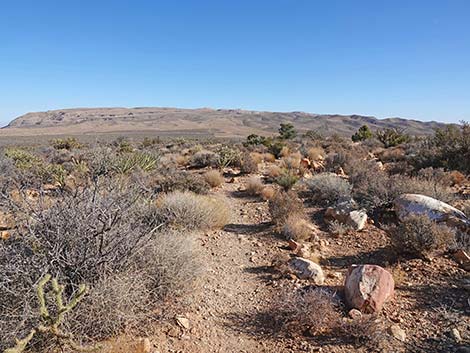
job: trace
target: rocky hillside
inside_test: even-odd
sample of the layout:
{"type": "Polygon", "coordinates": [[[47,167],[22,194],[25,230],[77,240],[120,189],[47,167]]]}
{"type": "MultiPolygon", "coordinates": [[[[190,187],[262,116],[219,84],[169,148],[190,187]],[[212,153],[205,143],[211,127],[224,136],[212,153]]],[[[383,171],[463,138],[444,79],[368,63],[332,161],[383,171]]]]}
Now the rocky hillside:
{"type": "Polygon", "coordinates": [[[199,134],[219,136],[245,136],[252,133],[267,134],[276,132],[281,122],[292,122],[299,131],[314,130],[327,134],[337,133],[343,135],[352,135],[362,124],[367,124],[373,129],[379,129],[389,127],[398,127],[403,128],[410,134],[422,135],[431,134],[434,128],[444,126],[440,122],[424,122],[399,118],[377,119],[373,117],[356,115],[324,115],[301,112],[269,112],[202,108],[198,109],[160,108],[80,108],[28,113],[13,120],[9,125],[2,129],[2,135],[14,135],[92,133],[150,131],[172,134],[199,134]]]}

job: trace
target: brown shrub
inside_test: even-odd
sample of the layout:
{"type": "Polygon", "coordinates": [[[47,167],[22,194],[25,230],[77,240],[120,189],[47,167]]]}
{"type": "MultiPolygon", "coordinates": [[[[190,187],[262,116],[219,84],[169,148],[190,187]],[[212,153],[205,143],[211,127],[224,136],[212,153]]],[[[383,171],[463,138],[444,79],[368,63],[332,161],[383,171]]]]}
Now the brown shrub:
{"type": "Polygon", "coordinates": [[[301,157],[301,153],[297,152],[282,158],[281,163],[281,167],[291,170],[294,169],[299,169],[300,165],[301,157]]]}
{"type": "Polygon", "coordinates": [[[447,247],[452,246],[455,240],[455,234],[451,229],[444,225],[440,225],[431,220],[426,215],[418,215],[416,216],[410,216],[397,226],[390,229],[390,234],[392,243],[399,252],[409,253],[420,256],[427,257],[437,250],[442,250],[447,247]]]}
{"type": "Polygon", "coordinates": [[[288,216],[282,229],[282,233],[286,239],[290,240],[291,239],[297,241],[305,241],[311,238],[312,234],[313,225],[301,215],[297,214],[293,214],[288,216]]]}
{"type": "Polygon", "coordinates": [[[261,197],[266,201],[271,200],[274,196],[276,192],[276,190],[274,187],[270,186],[265,186],[261,192],[261,197]]]}
{"type": "Polygon", "coordinates": [[[282,227],[285,223],[288,218],[292,215],[296,215],[303,216],[304,212],[303,204],[297,195],[297,194],[292,191],[287,192],[283,191],[277,191],[273,198],[269,202],[269,211],[271,216],[272,222],[276,224],[278,227],[282,227]]]}
{"type": "Polygon", "coordinates": [[[276,159],[276,158],[273,154],[269,153],[264,153],[263,156],[263,158],[265,162],[274,163],[276,159]]]}
{"type": "Polygon", "coordinates": [[[184,155],[177,155],[175,158],[175,162],[180,166],[187,166],[189,164],[190,160],[190,158],[188,156],[184,155]]]}
{"type": "Polygon", "coordinates": [[[278,301],[273,306],[271,311],[274,315],[275,324],[283,334],[291,334],[308,333],[312,335],[323,335],[328,334],[335,330],[339,325],[341,321],[341,306],[339,301],[334,294],[324,289],[306,287],[309,289],[299,290],[294,292],[290,290],[282,293],[278,301]]]}
{"type": "Polygon", "coordinates": [[[210,186],[200,175],[190,173],[186,171],[180,171],[173,168],[159,170],[150,175],[148,185],[155,193],[166,193],[174,191],[189,191],[201,194],[208,194],[210,186]]]}
{"type": "Polygon", "coordinates": [[[251,177],[247,180],[246,185],[246,190],[249,195],[255,196],[260,194],[265,187],[265,186],[259,177],[251,177]]]}
{"type": "Polygon", "coordinates": [[[311,161],[317,161],[323,159],[325,156],[325,152],[322,147],[312,147],[308,149],[307,154],[307,158],[311,161]]]}
{"type": "Polygon", "coordinates": [[[253,174],[258,172],[258,162],[254,159],[250,153],[244,153],[241,159],[241,163],[240,170],[242,174],[253,174]]]}
{"type": "Polygon", "coordinates": [[[204,180],[212,187],[216,187],[221,185],[224,181],[224,179],[220,172],[217,170],[209,170],[203,174],[204,180]]]}

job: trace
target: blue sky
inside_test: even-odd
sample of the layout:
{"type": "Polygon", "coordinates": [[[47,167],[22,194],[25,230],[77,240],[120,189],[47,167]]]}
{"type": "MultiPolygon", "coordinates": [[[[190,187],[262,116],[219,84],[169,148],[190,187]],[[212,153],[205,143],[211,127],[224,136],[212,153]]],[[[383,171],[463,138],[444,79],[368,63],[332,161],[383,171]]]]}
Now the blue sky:
{"type": "Polygon", "coordinates": [[[72,107],[115,106],[159,106],[237,108],[280,111],[298,110],[319,113],[363,114],[381,117],[399,116],[424,120],[453,121],[470,120],[470,1],[464,0],[348,0],[292,0],[144,1],[0,0],[0,123],[4,124],[13,118],[26,112],[72,107]]]}

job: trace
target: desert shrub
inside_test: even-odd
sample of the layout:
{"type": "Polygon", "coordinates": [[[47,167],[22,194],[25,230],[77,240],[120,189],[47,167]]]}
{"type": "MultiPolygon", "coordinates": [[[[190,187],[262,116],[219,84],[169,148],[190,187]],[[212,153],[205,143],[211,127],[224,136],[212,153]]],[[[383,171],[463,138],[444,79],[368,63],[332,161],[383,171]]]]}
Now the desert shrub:
{"type": "MultiPolygon", "coordinates": [[[[27,332],[38,324],[37,310],[38,306],[33,289],[38,279],[48,272],[65,286],[64,293],[68,298],[82,283],[90,287],[90,293],[71,314],[64,317],[64,324],[69,331],[86,341],[100,340],[109,335],[114,335],[142,317],[152,315],[152,307],[160,304],[163,297],[172,296],[194,279],[193,275],[198,269],[192,260],[188,235],[166,239],[165,233],[156,233],[158,226],[155,219],[146,216],[150,211],[135,189],[121,188],[111,185],[101,185],[93,189],[86,189],[72,195],[64,194],[62,198],[52,203],[39,202],[22,211],[29,216],[22,219],[14,236],[0,242],[0,269],[2,273],[0,280],[0,312],[0,348],[4,349],[13,342],[13,337],[24,337],[27,332]],[[173,283],[175,291],[166,292],[165,287],[169,281],[173,283]],[[180,253],[186,253],[184,259],[178,257],[180,253]],[[109,322],[118,316],[120,321],[109,322]],[[185,283],[178,283],[182,278],[186,278],[185,283]],[[146,279],[137,283],[133,280],[146,279]],[[102,316],[95,313],[107,313],[102,316]],[[164,263],[165,258],[171,261],[164,263]]],[[[55,343],[50,341],[34,341],[34,345],[44,347],[55,343]]]]}
{"type": "Polygon", "coordinates": [[[410,160],[418,169],[429,166],[436,167],[442,167],[448,170],[457,170],[466,174],[470,174],[470,124],[467,122],[462,122],[460,126],[449,125],[444,128],[436,130],[434,136],[419,142],[415,147],[415,151],[411,155],[410,160]]]}
{"type": "Polygon", "coordinates": [[[299,176],[294,173],[293,171],[289,170],[283,170],[279,176],[275,179],[275,183],[279,185],[286,191],[290,190],[297,182],[299,180],[299,176]]]}
{"type": "Polygon", "coordinates": [[[82,146],[78,140],[76,138],[72,137],[62,139],[62,138],[53,139],[51,142],[51,146],[55,149],[59,150],[61,149],[70,150],[78,148],[81,148],[82,146]]]}
{"type": "Polygon", "coordinates": [[[321,147],[310,147],[307,152],[307,156],[310,161],[317,161],[323,159],[325,155],[325,152],[323,148],[321,147]]]}
{"type": "Polygon", "coordinates": [[[357,142],[362,141],[369,139],[373,137],[373,134],[368,125],[362,125],[355,134],[351,137],[353,142],[357,142]]]}
{"type": "Polygon", "coordinates": [[[387,148],[397,146],[404,143],[408,142],[411,138],[405,134],[403,129],[393,128],[384,128],[386,129],[376,131],[376,135],[377,139],[387,148]]]}
{"type": "Polygon", "coordinates": [[[397,226],[390,229],[390,234],[392,243],[398,251],[402,252],[411,253],[415,255],[427,257],[437,250],[442,250],[449,246],[451,246],[455,238],[454,232],[446,226],[437,224],[424,215],[411,215],[397,226]]]}
{"type": "Polygon", "coordinates": [[[286,291],[280,295],[280,300],[276,302],[270,311],[274,314],[274,318],[276,325],[283,334],[287,334],[310,333],[312,336],[330,334],[337,329],[341,321],[341,305],[339,299],[332,292],[319,288],[306,287],[306,289],[295,291],[286,291]]]}
{"type": "Polygon", "coordinates": [[[160,143],[160,139],[159,137],[153,138],[148,137],[144,137],[144,138],[141,143],[141,148],[145,149],[150,148],[159,144],[160,143]]]}
{"type": "Polygon", "coordinates": [[[251,177],[247,180],[246,185],[246,190],[249,195],[259,195],[265,187],[265,186],[260,178],[256,177],[251,177]]]}
{"type": "Polygon", "coordinates": [[[279,137],[284,140],[292,139],[296,137],[297,135],[297,133],[292,123],[281,123],[278,131],[279,133],[279,137]]]}
{"type": "Polygon", "coordinates": [[[258,163],[259,163],[253,156],[253,154],[248,153],[244,153],[241,159],[241,163],[240,170],[242,174],[253,174],[258,172],[258,163]]]}
{"type": "Polygon", "coordinates": [[[283,168],[290,169],[299,169],[300,165],[301,157],[302,157],[300,153],[296,152],[282,158],[281,164],[283,168]]]}
{"type": "Polygon", "coordinates": [[[312,224],[301,215],[297,214],[291,214],[286,220],[284,225],[282,229],[282,233],[287,240],[291,239],[297,241],[304,241],[309,240],[312,234],[312,230],[313,228],[312,224]]]}
{"type": "Polygon", "coordinates": [[[339,324],[338,329],[338,335],[341,336],[344,340],[352,343],[357,347],[361,346],[368,349],[367,351],[387,352],[390,353],[396,352],[397,347],[397,343],[391,344],[391,343],[396,341],[387,332],[383,321],[372,315],[364,315],[359,318],[342,320],[339,324]]]}
{"type": "Polygon", "coordinates": [[[39,157],[24,149],[16,148],[9,148],[5,150],[5,156],[12,159],[16,167],[20,169],[29,169],[33,168],[43,162],[39,157]]]}
{"type": "Polygon", "coordinates": [[[220,168],[224,168],[229,166],[233,166],[235,167],[240,166],[241,160],[241,155],[239,150],[235,148],[233,148],[226,146],[221,147],[217,152],[218,153],[217,166],[220,168]]]}
{"type": "Polygon", "coordinates": [[[186,191],[185,192],[175,191],[161,196],[158,200],[152,216],[154,219],[168,227],[176,229],[208,229],[221,228],[229,222],[230,218],[230,211],[227,204],[224,199],[209,196],[201,195],[186,191]]]}
{"type": "Polygon", "coordinates": [[[262,145],[266,144],[266,137],[254,134],[250,134],[244,143],[245,146],[251,146],[262,145]]]}
{"type": "Polygon", "coordinates": [[[126,137],[122,136],[120,136],[114,140],[112,144],[116,149],[117,152],[120,153],[129,153],[134,151],[134,148],[132,144],[126,137]]]}
{"type": "Polygon", "coordinates": [[[202,151],[196,152],[191,158],[191,165],[202,168],[205,167],[217,167],[218,165],[219,160],[219,156],[215,153],[211,151],[203,150],[202,151]]]}
{"type": "Polygon", "coordinates": [[[210,170],[206,172],[205,172],[203,176],[205,181],[212,187],[216,187],[221,185],[224,181],[224,179],[220,172],[217,170],[210,170]]]}
{"type": "Polygon", "coordinates": [[[149,186],[155,193],[167,193],[175,191],[190,191],[199,194],[208,194],[210,186],[200,175],[193,174],[189,172],[177,170],[173,168],[165,168],[154,171],[150,177],[149,186]]]}
{"type": "Polygon", "coordinates": [[[306,183],[311,193],[313,201],[318,204],[325,205],[333,205],[343,199],[347,199],[351,197],[352,186],[348,181],[332,173],[321,173],[314,176],[309,180],[306,183]]]}
{"type": "Polygon", "coordinates": [[[175,162],[180,166],[187,166],[189,164],[190,160],[188,156],[184,155],[177,155],[175,158],[175,162]]]}
{"type": "Polygon", "coordinates": [[[286,147],[284,143],[285,142],[283,142],[279,140],[274,140],[268,147],[269,153],[270,153],[275,156],[276,159],[281,157],[282,153],[284,153],[283,150],[285,151],[284,147],[286,147]]]}
{"type": "Polygon", "coordinates": [[[269,211],[271,216],[272,222],[278,226],[282,227],[285,223],[288,217],[296,214],[302,216],[304,215],[304,210],[302,202],[297,195],[297,194],[292,191],[287,192],[283,191],[277,191],[273,197],[269,201],[269,211]]]}

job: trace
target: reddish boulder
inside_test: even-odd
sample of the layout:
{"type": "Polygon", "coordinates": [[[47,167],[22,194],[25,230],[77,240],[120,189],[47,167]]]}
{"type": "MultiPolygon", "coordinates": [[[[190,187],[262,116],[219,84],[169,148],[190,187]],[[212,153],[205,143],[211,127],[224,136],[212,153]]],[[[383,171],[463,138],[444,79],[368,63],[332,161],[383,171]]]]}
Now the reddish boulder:
{"type": "Polygon", "coordinates": [[[387,271],[381,267],[376,265],[352,265],[349,270],[345,280],[345,296],[347,304],[352,308],[355,308],[364,313],[370,314],[379,312],[382,308],[385,302],[389,300],[393,295],[394,291],[394,283],[393,276],[387,271]]]}

